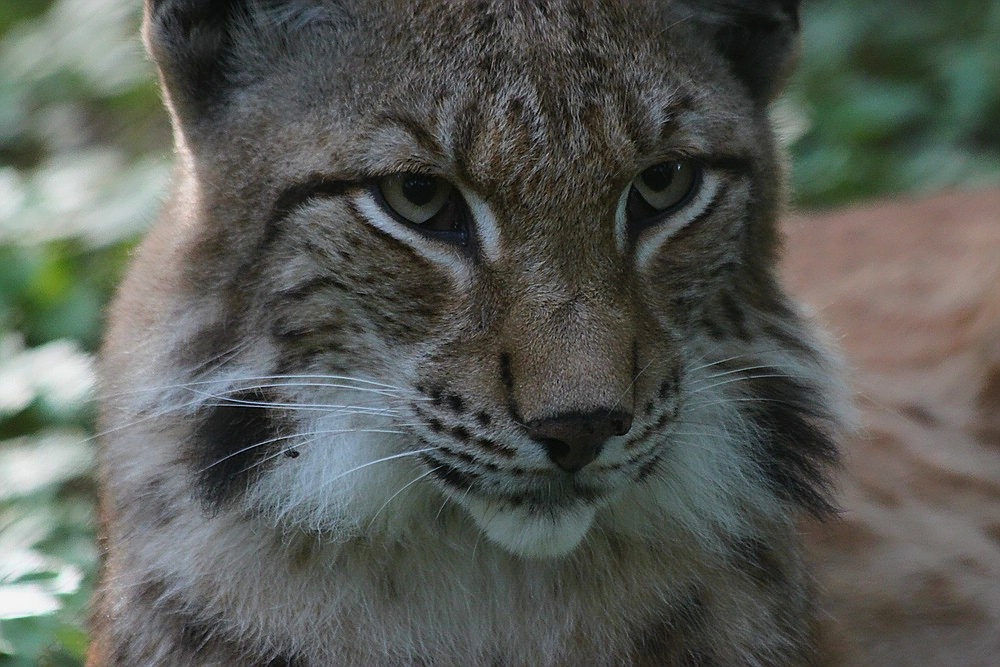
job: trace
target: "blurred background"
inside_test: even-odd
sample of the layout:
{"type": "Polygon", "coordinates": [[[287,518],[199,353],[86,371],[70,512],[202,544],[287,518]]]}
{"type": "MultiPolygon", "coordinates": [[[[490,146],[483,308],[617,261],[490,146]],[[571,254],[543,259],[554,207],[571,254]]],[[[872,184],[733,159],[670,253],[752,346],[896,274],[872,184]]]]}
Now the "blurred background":
{"type": "MultiPolygon", "coordinates": [[[[0,0],[0,666],[80,666],[86,649],[85,610],[96,567],[91,393],[95,350],[99,344],[103,312],[138,236],[153,220],[170,176],[170,130],[137,35],[141,0],[0,0]]],[[[969,189],[1000,184],[1000,0],[805,0],[803,51],[800,68],[786,95],[775,106],[775,116],[793,156],[794,206],[804,210],[824,209],[878,197],[923,195],[946,189],[969,189]]]]}

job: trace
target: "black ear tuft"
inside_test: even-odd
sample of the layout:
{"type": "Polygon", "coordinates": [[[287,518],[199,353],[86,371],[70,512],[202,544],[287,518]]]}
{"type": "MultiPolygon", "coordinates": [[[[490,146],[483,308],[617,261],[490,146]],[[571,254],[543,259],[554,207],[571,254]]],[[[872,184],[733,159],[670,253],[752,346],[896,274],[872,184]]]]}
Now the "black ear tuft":
{"type": "Polygon", "coordinates": [[[175,103],[184,108],[204,112],[218,103],[226,88],[226,69],[234,42],[237,22],[249,13],[248,3],[253,0],[146,0],[145,35],[147,46],[158,65],[166,87],[175,103]]]}
{"type": "Polygon", "coordinates": [[[754,99],[765,103],[771,101],[780,91],[795,59],[799,26],[799,12],[800,0],[679,0],[680,5],[699,29],[706,33],[729,63],[733,72],[747,87],[754,99]]]}

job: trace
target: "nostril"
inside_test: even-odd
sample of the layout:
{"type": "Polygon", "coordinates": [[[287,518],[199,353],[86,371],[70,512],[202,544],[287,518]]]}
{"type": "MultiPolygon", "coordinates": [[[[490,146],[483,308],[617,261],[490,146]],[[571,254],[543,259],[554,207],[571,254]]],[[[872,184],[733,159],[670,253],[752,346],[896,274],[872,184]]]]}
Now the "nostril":
{"type": "Polygon", "coordinates": [[[624,412],[599,410],[585,413],[568,413],[552,418],[532,422],[529,426],[532,437],[542,445],[550,459],[560,468],[569,472],[577,472],[598,457],[606,440],[613,435],[623,435],[631,428],[632,416],[624,412]]]}
{"type": "Polygon", "coordinates": [[[542,444],[548,455],[554,460],[563,459],[571,455],[572,449],[570,445],[560,440],[552,438],[537,438],[536,441],[542,444]]]}
{"type": "Polygon", "coordinates": [[[569,442],[552,438],[537,438],[542,445],[550,459],[560,468],[568,472],[575,472],[581,469],[594,460],[599,454],[604,442],[577,440],[569,442]]]}
{"type": "Polygon", "coordinates": [[[633,418],[631,414],[621,413],[617,413],[612,419],[612,435],[625,435],[630,431],[633,418]]]}

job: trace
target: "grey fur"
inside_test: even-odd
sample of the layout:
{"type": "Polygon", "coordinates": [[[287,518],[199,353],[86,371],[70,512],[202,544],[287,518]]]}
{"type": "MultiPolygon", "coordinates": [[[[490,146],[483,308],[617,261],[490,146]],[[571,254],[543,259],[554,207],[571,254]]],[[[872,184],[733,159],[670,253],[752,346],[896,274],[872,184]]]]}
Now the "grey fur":
{"type": "Polygon", "coordinates": [[[814,662],[814,603],[795,528],[799,515],[830,512],[828,473],[845,407],[835,363],[776,282],[782,166],[764,109],[791,61],[795,3],[713,3],[591,0],[251,1],[147,0],[145,33],[175,126],[179,165],[174,194],[139,254],[112,309],[103,357],[102,523],[104,552],[89,665],[511,665],[805,665],[814,662]],[[392,214],[380,193],[380,177],[401,172],[432,174],[453,184],[465,205],[464,235],[437,236],[392,214]],[[702,171],[690,201],[668,216],[632,228],[621,208],[637,175],[656,163],[691,159],[702,171]]]}

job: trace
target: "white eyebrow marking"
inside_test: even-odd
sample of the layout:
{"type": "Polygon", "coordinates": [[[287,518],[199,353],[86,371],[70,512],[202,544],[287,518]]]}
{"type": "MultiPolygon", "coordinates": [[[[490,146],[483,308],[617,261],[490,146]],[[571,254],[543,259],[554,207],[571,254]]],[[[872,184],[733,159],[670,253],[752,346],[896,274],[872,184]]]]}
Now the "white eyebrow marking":
{"type": "Polygon", "coordinates": [[[494,262],[499,259],[502,248],[500,229],[496,218],[490,206],[473,192],[464,188],[459,188],[470,210],[475,226],[475,237],[479,242],[483,252],[487,259],[494,262]]]}

